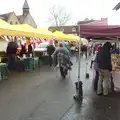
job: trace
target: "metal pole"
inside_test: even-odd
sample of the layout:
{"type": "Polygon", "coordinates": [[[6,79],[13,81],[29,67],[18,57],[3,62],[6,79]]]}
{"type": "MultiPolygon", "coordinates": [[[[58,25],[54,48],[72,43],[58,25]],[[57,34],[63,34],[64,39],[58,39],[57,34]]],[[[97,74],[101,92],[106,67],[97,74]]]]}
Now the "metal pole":
{"type": "Polygon", "coordinates": [[[80,73],[81,61],[81,50],[80,39],[79,41],[79,55],[78,68],[78,84],[80,80],[80,73]]]}
{"type": "MultiPolygon", "coordinates": [[[[76,95],[74,97],[75,100],[81,101],[82,99],[83,92],[82,88],[82,84],[83,84],[81,80],[80,79],[80,74],[81,70],[80,72],[81,66],[81,41],[79,39],[79,54],[78,67],[78,82],[75,83],[76,87],[76,95]]],[[[80,36],[80,24],[79,26],[79,38],[80,36]]]]}

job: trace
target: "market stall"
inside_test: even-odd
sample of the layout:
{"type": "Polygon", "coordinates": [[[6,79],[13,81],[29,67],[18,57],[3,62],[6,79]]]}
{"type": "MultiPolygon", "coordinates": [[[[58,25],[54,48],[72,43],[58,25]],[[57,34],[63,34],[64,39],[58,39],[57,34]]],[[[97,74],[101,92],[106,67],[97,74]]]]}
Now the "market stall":
{"type": "Polygon", "coordinates": [[[119,80],[120,76],[120,55],[118,54],[112,54],[112,63],[113,69],[112,73],[114,82],[116,88],[120,88],[120,78],[119,80]]]}
{"type": "MultiPolygon", "coordinates": [[[[97,42],[96,41],[100,43],[108,42],[108,41],[112,43],[118,43],[119,45],[120,38],[119,40],[120,36],[120,26],[115,26],[109,25],[111,26],[105,25],[100,25],[102,26],[96,25],[80,25],[80,33],[81,37],[84,37],[88,39],[92,39],[93,42],[97,42]]],[[[120,60],[119,53],[115,54],[113,54],[112,57],[113,69],[112,73],[114,84],[116,88],[120,88],[120,79],[119,81],[120,75],[120,60]]]]}
{"type": "MultiPolygon", "coordinates": [[[[41,62],[41,57],[39,60],[35,55],[34,53],[37,46],[43,47],[44,46],[45,48],[45,54],[42,54],[42,57],[47,55],[46,52],[46,46],[48,46],[50,41],[52,40],[54,43],[54,40],[56,40],[60,42],[64,42],[66,40],[71,42],[73,41],[75,42],[79,40],[79,38],[73,35],[68,35],[63,33],[59,31],[57,31],[54,33],[46,29],[38,28],[36,29],[27,24],[17,25],[11,25],[0,19],[0,35],[1,39],[6,40],[6,45],[8,44],[7,48],[8,49],[4,50],[4,55],[1,54],[0,57],[1,59],[0,70],[4,71],[7,67],[10,67],[15,70],[23,71],[28,70],[32,70],[36,67],[40,66],[41,62]],[[43,44],[47,43],[47,45],[45,45],[43,44]],[[8,64],[3,64],[3,63],[7,63],[8,64]],[[2,69],[5,68],[4,70],[2,69]]],[[[7,76],[4,74],[3,74],[3,76],[7,76]]],[[[2,72],[0,73],[5,73],[6,72],[2,72]]],[[[43,61],[45,61],[44,58],[43,61]]],[[[42,49],[43,51],[43,48],[42,49]]]]}

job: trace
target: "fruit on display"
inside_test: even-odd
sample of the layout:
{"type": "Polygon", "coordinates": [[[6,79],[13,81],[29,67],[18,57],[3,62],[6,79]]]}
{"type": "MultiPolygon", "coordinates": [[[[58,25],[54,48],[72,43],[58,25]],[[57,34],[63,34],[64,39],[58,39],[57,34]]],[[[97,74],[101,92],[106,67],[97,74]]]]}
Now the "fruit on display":
{"type": "Polygon", "coordinates": [[[113,71],[120,71],[120,55],[118,55],[114,54],[113,56],[112,54],[112,63],[113,71]]]}
{"type": "Polygon", "coordinates": [[[117,65],[120,66],[120,61],[119,62],[118,60],[117,65]]]}

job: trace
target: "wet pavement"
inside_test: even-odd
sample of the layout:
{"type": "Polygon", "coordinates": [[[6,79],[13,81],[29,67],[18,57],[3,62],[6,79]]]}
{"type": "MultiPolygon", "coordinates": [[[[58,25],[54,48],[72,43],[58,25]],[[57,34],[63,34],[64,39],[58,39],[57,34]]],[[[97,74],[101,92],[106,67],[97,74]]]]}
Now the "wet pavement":
{"type": "Polygon", "coordinates": [[[90,78],[89,79],[85,79],[85,60],[82,60],[81,68],[81,79],[83,82],[83,91],[84,95],[83,97],[83,101],[78,103],[74,101],[73,96],[75,93],[75,88],[74,84],[77,80],[77,70],[78,66],[75,60],[73,60],[74,62],[73,70],[70,73],[70,79],[68,76],[65,80],[61,79],[59,74],[57,71],[53,71],[51,68],[47,67],[43,67],[39,69],[32,72],[15,73],[11,73],[11,76],[8,81],[4,81],[0,83],[0,120],[120,120],[120,114],[119,116],[120,106],[120,93],[118,92],[112,93],[108,96],[106,97],[102,96],[100,97],[95,94],[92,89],[92,70],[91,72],[88,66],[88,69],[90,74],[90,78]]]}

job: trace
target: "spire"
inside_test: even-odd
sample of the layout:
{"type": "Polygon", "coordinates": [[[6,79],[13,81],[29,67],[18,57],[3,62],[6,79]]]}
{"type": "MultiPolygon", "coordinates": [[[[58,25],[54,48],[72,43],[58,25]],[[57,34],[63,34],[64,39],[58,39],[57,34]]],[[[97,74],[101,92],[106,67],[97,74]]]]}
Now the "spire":
{"type": "Polygon", "coordinates": [[[29,6],[27,0],[25,0],[23,7],[23,16],[27,16],[29,12],[29,6]]]}
{"type": "Polygon", "coordinates": [[[25,0],[23,7],[23,9],[29,9],[29,6],[27,0],[25,0]]]}

